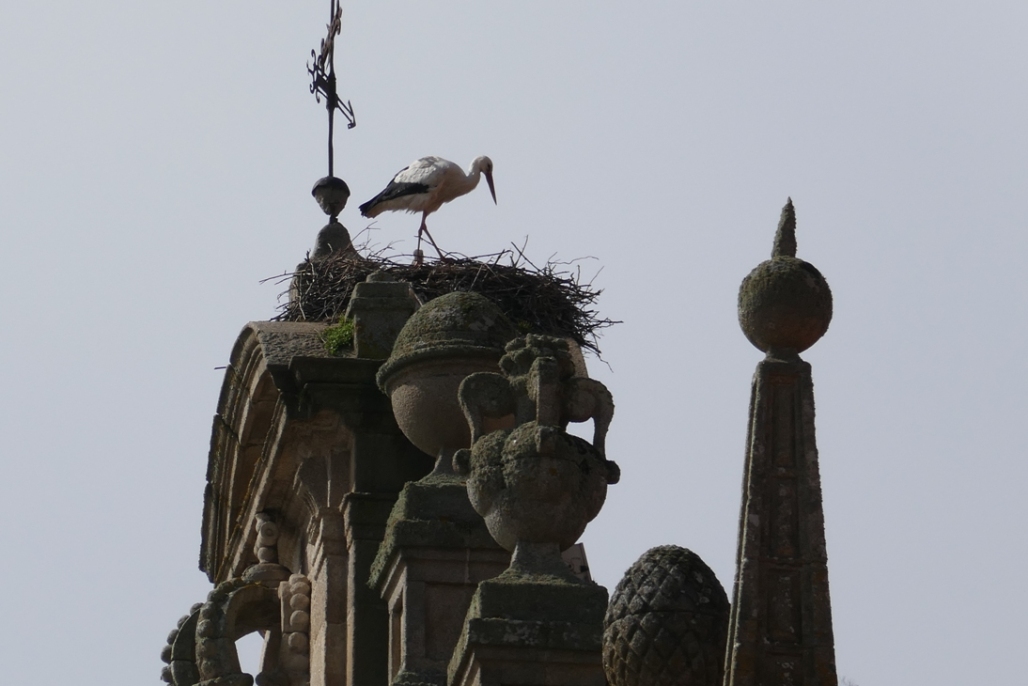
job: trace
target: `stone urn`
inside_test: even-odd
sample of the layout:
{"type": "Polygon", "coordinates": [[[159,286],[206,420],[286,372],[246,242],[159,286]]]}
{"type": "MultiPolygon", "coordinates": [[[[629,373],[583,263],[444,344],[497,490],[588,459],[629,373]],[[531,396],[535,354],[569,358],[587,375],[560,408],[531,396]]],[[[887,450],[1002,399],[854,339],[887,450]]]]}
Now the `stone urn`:
{"type": "Polygon", "coordinates": [[[467,478],[468,495],[474,508],[485,519],[489,532],[500,545],[513,552],[510,573],[573,577],[559,554],[574,544],[605,502],[607,486],[619,481],[619,467],[604,456],[604,439],[614,410],[608,390],[596,380],[574,376],[574,366],[566,341],[554,337],[530,335],[511,342],[500,364],[504,374],[482,373],[469,376],[460,386],[460,398],[473,438],[472,450],[459,450],[454,457],[454,469],[467,478]],[[591,420],[595,423],[593,444],[564,431],[569,422],[591,420]],[[489,421],[513,414],[515,428],[490,431],[489,421]]]}
{"type": "MultiPolygon", "coordinates": [[[[479,294],[467,292],[453,292],[430,301],[411,316],[397,337],[390,356],[378,371],[377,380],[380,389],[390,398],[394,415],[401,430],[416,447],[437,459],[432,477],[452,475],[452,456],[455,450],[470,446],[471,433],[458,400],[458,389],[464,377],[479,372],[496,372],[506,342],[516,336],[515,328],[495,304],[479,294]]],[[[490,429],[512,426],[513,418],[509,412],[507,417],[491,417],[488,425],[490,429]]]]}

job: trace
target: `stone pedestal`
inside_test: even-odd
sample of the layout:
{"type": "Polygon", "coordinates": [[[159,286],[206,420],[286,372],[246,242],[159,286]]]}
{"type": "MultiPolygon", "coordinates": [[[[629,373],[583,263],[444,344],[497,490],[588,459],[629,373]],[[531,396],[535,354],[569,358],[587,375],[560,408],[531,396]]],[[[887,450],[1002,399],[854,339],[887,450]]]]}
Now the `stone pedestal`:
{"type": "Polygon", "coordinates": [[[512,570],[493,580],[482,582],[472,601],[461,636],[448,669],[448,686],[604,686],[606,682],[601,662],[602,624],[608,598],[606,589],[596,584],[563,578],[519,575],[512,570]]]}
{"type": "Polygon", "coordinates": [[[760,362],[754,379],[751,430],[745,473],[745,497],[740,518],[740,545],[729,638],[726,683],[735,686],[781,685],[834,686],[836,677],[820,480],[814,433],[814,407],[810,365],[798,360],[791,362],[767,360],[760,362]]]}
{"type": "Polygon", "coordinates": [[[357,357],[384,360],[389,356],[397,336],[407,321],[420,305],[409,284],[405,282],[394,282],[385,272],[374,272],[362,283],[356,285],[344,316],[354,321],[354,349],[357,357]]]}
{"type": "Polygon", "coordinates": [[[312,588],[311,604],[310,667],[311,686],[328,686],[345,683],[347,647],[347,547],[342,515],[334,511],[325,511],[321,516],[313,537],[309,576],[312,588]]]}
{"type": "Polygon", "coordinates": [[[492,540],[481,517],[471,507],[465,486],[453,477],[430,477],[406,485],[392,511],[385,538],[372,569],[371,584],[388,603],[391,620],[389,634],[389,683],[396,685],[429,684],[440,686],[446,683],[446,669],[462,629],[466,613],[479,582],[494,577],[507,568],[511,555],[492,540]]]}
{"type": "Polygon", "coordinates": [[[497,578],[480,583],[474,596],[448,670],[448,686],[605,686],[602,663],[603,621],[608,599],[606,589],[572,574],[560,554],[576,542],[603,505],[608,485],[618,482],[619,468],[605,457],[604,441],[614,408],[610,393],[599,382],[574,376],[575,368],[565,340],[530,335],[508,342],[500,366],[504,374],[478,373],[465,378],[458,394],[473,437],[472,450],[457,451],[452,464],[466,478],[470,500],[495,540],[512,552],[511,566],[497,578]],[[594,440],[591,444],[564,431],[568,422],[594,420],[594,440]],[[487,432],[484,421],[513,412],[515,428],[487,432]]]}

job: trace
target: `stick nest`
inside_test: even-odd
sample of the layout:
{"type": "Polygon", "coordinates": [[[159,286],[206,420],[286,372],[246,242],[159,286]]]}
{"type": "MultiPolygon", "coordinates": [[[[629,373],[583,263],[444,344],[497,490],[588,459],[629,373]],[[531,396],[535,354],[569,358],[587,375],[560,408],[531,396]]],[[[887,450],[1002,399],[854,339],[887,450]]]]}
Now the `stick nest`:
{"type": "Polygon", "coordinates": [[[539,269],[515,246],[513,250],[476,258],[461,257],[427,262],[421,265],[401,263],[379,252],[366,257],[354,252],[338,252],[323,258],[312,259],[309,255],[293,274],[284,274],[281,281],[290,280],[290,300],[280,306],[280,313],[273,318],[280,321],[317,321],[336,322],[344,315],[354,287],[373,272],[381,270],[397,280],[408,282],[422,303],[451,292],[459,291],[476,292],[492,300],[515,324],[519,331],[568,337],[599,356],[598,335],[601,330],[619,322],[600,317],[595,308],[596,301],[602,291],[582,282],[580,266],[572,262],[556,262],[552,260],[539,269]]]}

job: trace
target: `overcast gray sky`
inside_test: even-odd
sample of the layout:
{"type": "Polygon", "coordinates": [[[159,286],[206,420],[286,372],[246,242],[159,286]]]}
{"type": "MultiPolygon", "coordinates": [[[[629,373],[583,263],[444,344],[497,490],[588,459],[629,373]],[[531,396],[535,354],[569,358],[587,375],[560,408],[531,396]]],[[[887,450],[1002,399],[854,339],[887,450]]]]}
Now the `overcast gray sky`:
{"type": "MultiPolygon", "coordinates": [[[[582,266],[602,289],[601,314],[624,321],[600,341],[609,367],[593,361],[590,368],[614,393],[617,410],[607,449],[624,473],[584,538],[596,578],[609,588],[649,546],[674,542],[697,551],[731,589],[750,377],[761,356],[737,329],[735,300],[740,279],[769,254],[779,211],[789,195],[797,204],[799,254],[823,271],[835,294],[835,318],[825,338],[804,356],[813,366],[839,672],[862,686],[1020,684],[1026,613],[1025,459],[1028,218],[1028,4],[1021,2],[373,2],[346,1],[337,57],[341,92],[356,108],[358,127],[337,136],[337,169],[355,195],[340,219],[354,232],[368,225],[355,208],[414,158],[435,153],[466,165],[481,153],[495,160],[498,206],[482,188],[432,216],[431,230],[442,247],[470,255],[492,253],[526,238],[531,259],[594,257],[582,266]]],[[[2,681],[12,684],[156,684],[165,634],[209,589],[196,564],[210,424],[230,347],[244,323],[274,315],[281,285],[258,283],[297,264],[325,219],[308,193],[325,170],[325,113],[308,92],[305,60],[324,32],[328,1],[4,2],[0,7],[0,217],[3,305],[0,494],[2,681]]],[[[418,217],[380,216],[372,240],[410,251],[418,217]]]]}

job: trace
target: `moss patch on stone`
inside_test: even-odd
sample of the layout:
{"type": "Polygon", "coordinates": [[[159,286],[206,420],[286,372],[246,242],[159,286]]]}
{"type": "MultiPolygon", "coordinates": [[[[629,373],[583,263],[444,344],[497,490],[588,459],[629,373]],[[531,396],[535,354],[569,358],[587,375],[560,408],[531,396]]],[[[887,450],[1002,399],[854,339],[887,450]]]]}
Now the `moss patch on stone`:
{"type": "Polygon", "coordinates": [[[333,355],[342,355],[353,345],[354,339],[354,322],[342,316],[337,324],[326,328],[321,335],[326,350],[333,355]]]}

